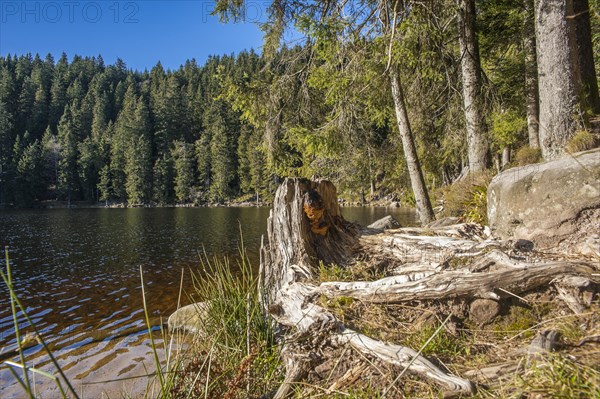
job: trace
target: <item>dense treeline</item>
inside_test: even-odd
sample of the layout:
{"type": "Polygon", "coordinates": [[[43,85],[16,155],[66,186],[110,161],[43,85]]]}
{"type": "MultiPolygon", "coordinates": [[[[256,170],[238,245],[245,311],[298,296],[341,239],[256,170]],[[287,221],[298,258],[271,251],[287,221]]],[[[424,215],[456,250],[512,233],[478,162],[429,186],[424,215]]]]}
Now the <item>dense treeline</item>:
{"type": "Polygon", "coordinates": [[[53,200],[126,201],[131,204],[220,201],[243,192],[252,192],[268,189],[268,183],[263,176],[264,164],[253,153],[257,147],[256,131],[240,121],[238,113],[219,97],[221,91],[220,76],[225,75],[234,80],[250,79],[262,66],[262,61],[253,51],[241,53],[237,56],[210,57],[203,67],[190,60],[177,71],[165,71],[159,62],[150,72],[135,72],[127,69],[124,62],[119,60],[113,65],[106,66],[101,57],[82,58],[76,55],[70,63],[64,53],[56,63],[51,54],[42,59],[37,55],[7,56],[0,59],[0,203],[30,206],[35,200],[53,200]]]}
{"type": "MultiPolygon", "coordinates": [[[[127,202],[132,205],[218,202],[245,195],[269,197],[281,176],[324,176],[334,181],[345,195],[378,197],[391,193],[417,205],[423,221],[433,218],[428,192],[468,172],[509,165],[517,149],[529,146],[548,159],[561,152],[566,140],[578,130],[589,128],[590,116],[599,112],[597,80],[600,23],[597,13],[590,13],[587,0],[560,2],[523,0],[447,0],[438,2],[353,2],[356,8],[341,7],[335,2],[274,4],[266,27],[266,42],[262,56],[250,51],[234,56],[210,57],[202,67],[192,60],[175,71],[165,71],[160,63],[147,72],[130,71],[121,60],[107,67],[101,57],[67,59],[26,55],[0,57],[0,204],[31,205],[40,200],[75,200],[127,202]],[[285,25],[293,24],[307,39],[295,48],[280,48],[278,42],[285,25]],[[562,57],[561,69],[551,62],[562,57]]],[[[216,11],[226,18],[238,15],[244,2],[219,1],[216,11]]]]}

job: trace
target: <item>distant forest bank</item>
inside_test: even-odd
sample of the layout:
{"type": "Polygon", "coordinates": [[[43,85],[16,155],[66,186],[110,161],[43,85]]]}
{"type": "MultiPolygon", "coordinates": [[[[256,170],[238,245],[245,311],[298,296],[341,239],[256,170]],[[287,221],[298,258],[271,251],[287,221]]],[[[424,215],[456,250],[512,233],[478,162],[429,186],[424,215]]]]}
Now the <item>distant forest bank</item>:
{"type": "Polygon", "coordinates": [[[294,47],[281,46],[273,41],[279,28],[269,32],[262,56],[250,50],[231,55],[209,57],[202,66],[192,59],[176,70],[165,70],[160,63],[146,71],[133,71],[120,59],[107,66],[101,57],[62,56],[0,55],[0,205],[30,208],[48,201],[126,203],[131,206],[226,203],[237,197],[269,202],[284,176],[323,177],[332,181],[346,200],[362,202],[382,199],[416,205],[424,223],[434,218],[432,208],[440,189],[468,173],[496,172],[512,165],[530,163],[599,145],[598,77],[600,46],[600,17],[589,9],[588,1],[576,2],[583,9],[571,18],[566,7],[534,8],[532,0],[494,2],[465,0],[413,5],[401,13],[375,9],[366,18],[344,19],[333,8],[317,9],[296,21],[296,29],[305,34],[305,41],[294,47]]]}

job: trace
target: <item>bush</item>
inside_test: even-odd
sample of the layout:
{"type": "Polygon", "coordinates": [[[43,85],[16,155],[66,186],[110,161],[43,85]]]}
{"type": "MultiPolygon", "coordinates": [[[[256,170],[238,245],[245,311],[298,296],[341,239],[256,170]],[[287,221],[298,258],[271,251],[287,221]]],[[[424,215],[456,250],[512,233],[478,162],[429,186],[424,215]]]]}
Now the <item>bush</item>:
{"type": "Polygon", "coordinates": [[[441,216],[452,216],[461,218],[465,222],[472,222],[482,224],[487,224],[487,188],[493,175],[489,172],[481,172],[483,173],[471,174],[465,179],[456,182],[446,187],[442,188],[441,195],[444,209],[441,216]]]}
{"type": "Polygon", "coordinates": [[[517,166],[523,166],[540,162],[542,161],[542,154],[540,148],[533,148],[527,145],[520,148],[517,152],[515,156],[515,162],[517,166]]]}

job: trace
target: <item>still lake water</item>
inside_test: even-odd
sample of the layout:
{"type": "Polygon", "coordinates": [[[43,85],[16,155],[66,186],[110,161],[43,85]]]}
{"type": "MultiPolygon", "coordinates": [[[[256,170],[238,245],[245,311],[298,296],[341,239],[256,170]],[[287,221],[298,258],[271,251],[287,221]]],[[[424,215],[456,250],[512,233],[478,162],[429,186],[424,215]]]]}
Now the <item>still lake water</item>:
{"type": "MultiPolygon", "coordinates": [[[[270,208],[240,208],[68,209],[44,210],[0,211],[0,245],[9,247],[14,286],[29,315],[43,334],[69,375],[82,390],[85,384],[112,381],[101,385],[103,390],[118,392],[128,388],[121,383],[115,384],[115,379],[143,374],[152,362],[148,362],[148,342],[144,319],[139,269],[143,266],[147,300],[153,324],[158,327],[177,307],[182,269],[184,273],[182,305],[189,303],[192,290],[190,270],[199,270],[199,253],[204,251],[210,256],[228,256],[233,259],[238,253],[241,226],[245,246],[251,259],[256,263],[261,236],[266,233],[266,222],[270,208]]],[[[349,207],[341,209],[346,219],[366,225],[390,213],[404,225],[416,225],[416,215],[412,209],[393,208],[349,207]]],[[[0,357],[16,344],[8,292],[0,281],[0,357]]],[[[16,382],[4,366],[0,366],[0,397],[21,397],[16,382]]],[[[50,370],[49,360],[38,344],[26,350],[28,364],[50,370]]],[[[23,316],[19,315],[20,326],[26,331],[30,330],[23,316]]],[[[95,397],[94,388],[87,388],[88,397],[95,397]]],[[[4,271],[6,266],[2,255],[0,265],[4,271]]]]}

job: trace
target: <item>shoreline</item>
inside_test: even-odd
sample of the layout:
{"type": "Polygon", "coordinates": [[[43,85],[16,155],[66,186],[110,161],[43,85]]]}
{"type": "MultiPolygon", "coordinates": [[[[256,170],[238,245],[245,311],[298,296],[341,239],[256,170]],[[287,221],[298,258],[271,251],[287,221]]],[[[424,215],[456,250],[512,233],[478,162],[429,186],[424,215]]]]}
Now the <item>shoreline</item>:
{"type": "MultiPolygon", "coordinates": [[[[239,202],[196,204],[176,204],[160,205],[156,204],[130,205],[126,203],[92,203],[84,201],[80,202],[73,202],[69,205],[66,201],[44,201],[33,206],[27,207],[22,207],[4,204],[0,204],[0,211],[7,210],[31,210],[54,209],[106,209],[151,208],[231,208],[268,207],[272,207],[272,202],[261,202],[257,203],[247,201],[239,202]]],[[[338,203],[342,207],[402,208],[409,209],[413,209],[415,207],[395,201],[377,201],[364,203],[345,201],[338,203]]]]}

